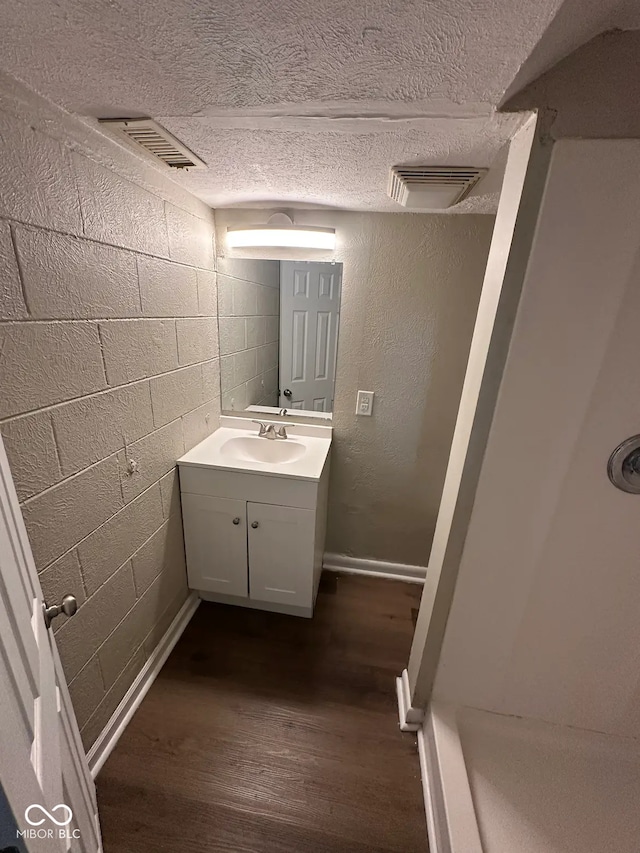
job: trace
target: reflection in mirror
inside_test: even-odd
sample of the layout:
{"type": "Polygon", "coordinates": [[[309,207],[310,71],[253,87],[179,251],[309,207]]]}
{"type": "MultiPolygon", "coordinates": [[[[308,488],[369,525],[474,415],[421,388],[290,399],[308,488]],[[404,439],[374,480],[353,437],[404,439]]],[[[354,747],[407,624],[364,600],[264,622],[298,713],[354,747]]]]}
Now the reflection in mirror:
{"type": "Polygon", "coordinates": [[[283,408],[296,415],[330,417],[333,405],[342,277],[342,264],[329,262],[225,259],[218,274],[218,309],[220,341],[220,364],[222,409],[226,412],[262,412],[275,415],[283,408]]]}

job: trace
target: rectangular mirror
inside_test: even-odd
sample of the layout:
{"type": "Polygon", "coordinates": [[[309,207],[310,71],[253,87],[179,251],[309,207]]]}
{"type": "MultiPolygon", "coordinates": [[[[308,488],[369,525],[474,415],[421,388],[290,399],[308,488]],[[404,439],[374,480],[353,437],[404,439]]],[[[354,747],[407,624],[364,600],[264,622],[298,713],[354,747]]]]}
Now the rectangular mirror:
{"type": "Polygon", "coordinates": [[[298,416],[330,418],[333,407],[342,282],[342,263],[289,260],[238,259],[223,259],[218,274],[218,312],[222,411],[226,413],[252,413],[277,414],[282,408],[298,416]]]}

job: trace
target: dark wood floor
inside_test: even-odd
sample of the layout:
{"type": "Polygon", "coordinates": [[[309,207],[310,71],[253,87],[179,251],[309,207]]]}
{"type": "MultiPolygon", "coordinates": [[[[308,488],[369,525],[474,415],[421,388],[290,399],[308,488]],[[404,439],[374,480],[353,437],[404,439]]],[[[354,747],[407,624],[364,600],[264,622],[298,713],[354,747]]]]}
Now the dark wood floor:
{"type": "Polygon", "coordinates": [[[424,853],[428,848],[415,736],[399,733],[394,680],[407,662],[420,586],[392,581],[324,574],[314,618],[309,620],[207,603],[202,603],[97,780],[105,853],[338,853],[424,853]]]}

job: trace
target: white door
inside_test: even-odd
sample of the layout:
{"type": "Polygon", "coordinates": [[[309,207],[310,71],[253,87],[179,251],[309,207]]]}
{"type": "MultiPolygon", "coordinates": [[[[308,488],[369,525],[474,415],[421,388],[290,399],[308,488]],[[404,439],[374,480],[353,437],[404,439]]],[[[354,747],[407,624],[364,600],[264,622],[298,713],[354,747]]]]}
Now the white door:
{"type": "Polygon", "coordinates": [[[193,589],[226,595],[248,597],[246,503],[242,501],[187,493],[181,495],[189,587],[193,589]]]}
{"type": "Polygon", "coordinates": [[[280,265],[280,405],[287,408],[331,412],[333,408],[333,400],[341,289],[341,265],[329,263],[282,261],[280,265]]]}
{"type": "Polygon", "coordinates": [[[98,822],[95,789],[86,759],[52,632],[44,623],[43,598],[3,444],[0,437],[0,773],[1,793],[14,817],[3,821],[2,845],[36,853],[57,853],[63,851],[94,853],[102,849],[98,822]]]}
{"type": "Polygon", "coordinates": [[[249,525],[249,561],[251,598],[263,601],[287,605],[309,607],[313,606],[315,511],[255,503],[247,503],[247,517],[249,525]]]}

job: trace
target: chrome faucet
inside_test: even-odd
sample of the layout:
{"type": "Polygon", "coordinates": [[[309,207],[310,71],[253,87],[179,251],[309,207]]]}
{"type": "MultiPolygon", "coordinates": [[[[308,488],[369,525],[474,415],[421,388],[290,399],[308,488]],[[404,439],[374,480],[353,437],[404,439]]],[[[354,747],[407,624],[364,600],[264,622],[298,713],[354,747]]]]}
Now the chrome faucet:
{"type": "Polygon", "coordinates": [[[274,424],[272,423],[267,424],[263,422],[257,420],[253,420],[253,422],[259,425],[259,437],[263,437],[272,440],[276,439],[276,433],[274,424]]]}
{"type": "Polygon", "coordinates": [[[271,422],[267,423],[256,420],[251,421],[259,425],[259,431],[258,436],[271,440],[282,439],[288,439],[286,428],[292,426],[292,424],[285,424],[279,425],[271,422]]]}

